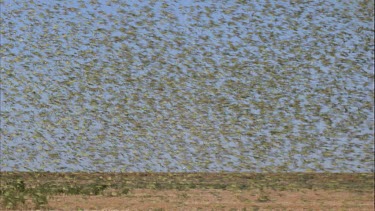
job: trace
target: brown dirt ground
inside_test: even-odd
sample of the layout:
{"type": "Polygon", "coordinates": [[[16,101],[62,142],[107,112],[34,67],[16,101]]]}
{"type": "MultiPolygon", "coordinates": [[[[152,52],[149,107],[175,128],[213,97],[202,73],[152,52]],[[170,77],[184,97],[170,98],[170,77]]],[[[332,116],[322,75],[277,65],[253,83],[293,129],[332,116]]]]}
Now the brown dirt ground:
{"type": "MultiPolygon", "coordinates": [[[[24,181],[28,188],[46,183],[52,183],[64,187],[68,184],[80,184],[84,185],[95,184],[120,184],[130,189],[129,193],[125,195],[119,190],[106,188],[102,194],[94,196],[82,195],[48,195],[48,204],[43,210],[171,210],[278,210],[374,210],[374,174],[349,174],[345,173],[335,174],[309,174],[305,173],[255,174],[204,173],[188,174],[169,173],[165,174],[159,173],[127,173],[123,174],[107,173],[74,173],[68,174],[46,173],[2,173],[0,175],[0,186],[18,178],[24,181]],[[148,186],[157,183],[163,187],[148,186]],[[249,185],[241,191],[241,185],[249,185]],[[170,184],[181,184],[175,187],[170,184]],[[183,188],[179,187],[182,184],[186,184],[183,188]],[[224,188],[220,185],[227,184],[224,188]],[[267,187],[274,187],[268,190],[267,187]],[[197,186],[192,188],[192,184],[197,186]],[[261,191],[261,187],[266,188],[261,191]]],[[[22,205],[21,209],[32,209],[36,206],[31,199],[27,199],[26,204],[22,205]]],[[[0,199],[0,207],[5,207],[0,199]]]]}
{"type": "Polygon", "coordinates": [[[264,190],[261,192],[257,190],[252,191],[207,189],[175,190],[161,190],[139,189],[133,189],[127,195],[117,196],[83,196],[59,195],[50,197],[47,209],[60,210],[271,210],[363,210],[374,210],[374,196],[373,192],[356,192],[325,190],[314,190],[284,191],[264,190]]]}

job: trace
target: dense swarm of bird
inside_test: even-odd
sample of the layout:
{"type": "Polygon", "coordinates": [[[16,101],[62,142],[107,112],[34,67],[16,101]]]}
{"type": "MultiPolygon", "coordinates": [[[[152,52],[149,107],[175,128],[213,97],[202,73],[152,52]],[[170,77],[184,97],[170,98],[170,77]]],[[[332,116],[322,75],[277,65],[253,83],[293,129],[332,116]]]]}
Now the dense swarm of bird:
{"type": "Polygon", "coordinates": [[[126,1],[112,0],[42,1],[2,0],[1,21],[1,166],[2,170],[84,171],[373,171],[374,109],[374,11],[370,1],[271,1],[267,0],[249,1],[126,1]]]}

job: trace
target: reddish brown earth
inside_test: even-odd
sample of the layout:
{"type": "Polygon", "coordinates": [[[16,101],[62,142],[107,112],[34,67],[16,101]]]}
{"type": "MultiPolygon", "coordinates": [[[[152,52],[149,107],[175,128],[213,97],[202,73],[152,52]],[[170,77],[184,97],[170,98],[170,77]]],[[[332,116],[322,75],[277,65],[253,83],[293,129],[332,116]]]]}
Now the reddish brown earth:
{"type": "MultiPolygon", "coordinates": [[[[23,180],[29,190],[37,189],[45,184],[53,184],[57,187],[82,186],[83,190],[93,184],[108,184],[107,188],[97,195],[82,195],[49,194],[45,188],[43,192],[48,198],[48,204],[42,205],[44,210],[174,210],[284,210],[374,210],[374,174],[326,173],[282,173],[278,174],[226,173],[193,173],[189,174],[175,173],[124,173],[119,174],[111,173],[68,173],[64,174],[52,173],[22,173],[2,172],[0,183],[3,188],[15,181],[23,180]],[[124,188],[128,190],[124,194],[124,188]]],[[[28,194],[25,204],[16,207],[20,210],[35,210],[35,204],[28,194]]],[[[6,210],[4,202],[0,199],[0,210],[6,210]]]]}
{"type": "Polygon", "coordinates": [[[207,190],[194,189],[181,191],[177,190],[163,190],[135,189],[130,191],[127,195],[117,196],[103,196],[59,195],[50,197],[47,209],[60,210],[159,210],[270,210],[268,209],[304,210],[374,210],[374,196],[372,192],[352,192],[338,191],[316,190],[284,191],[280,191],[266,190],[262,191],[220,190],[215,189],[207,190]]]}

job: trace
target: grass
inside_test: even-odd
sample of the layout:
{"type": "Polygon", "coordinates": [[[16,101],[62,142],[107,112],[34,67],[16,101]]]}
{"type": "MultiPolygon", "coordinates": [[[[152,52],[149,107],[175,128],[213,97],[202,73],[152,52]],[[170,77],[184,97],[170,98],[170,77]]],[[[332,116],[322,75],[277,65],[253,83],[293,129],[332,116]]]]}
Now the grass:
{"type": "Polygon", "coordinates": [[[0,208],[15,209],[26,205],[26,201],[32,201],[34,208],[38,209],[43,208],[48,204],[48,198],[61,194],[72,195],[85,195],[90,196],[94,195],[115,196],[126,195],[133,189],[151,189],[160,190],[173,189],[177,190],[200,189],[259,190],[258,202],[266,202],[271,200],[262,189],[297,191],[304,189],[342,190],[362,192],[363,191],[372,191],[374,183],[374,173],[271,173],[267,174],[251,173],[47,173],[43,172],[35,173],[9,172],[1,172],[1,179],[0,196],[2,200],[0,204],[0,208]]]}

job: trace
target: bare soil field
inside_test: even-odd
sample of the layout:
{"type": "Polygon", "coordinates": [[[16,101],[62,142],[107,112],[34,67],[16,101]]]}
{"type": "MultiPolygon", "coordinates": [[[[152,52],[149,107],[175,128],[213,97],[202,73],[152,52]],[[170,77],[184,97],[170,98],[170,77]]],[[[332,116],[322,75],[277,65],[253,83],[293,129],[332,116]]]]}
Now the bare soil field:
{"type": "Polygon", "coordinates": [[[237,173],[124,173],[120,174],[112,173],[26,173],[2,172],[1,177],[1,193],[2,199],[0,206],[3,210],[23,209],[60,210],[271,210],[374,210],[374,174],[346,174],[294,173],[272,174],[237,173]]]}
{"type": "Polygon", "coordinates": [[[250,191],[212,190],[188,190],[184,191],[172,190],[159,190],[137,189],[132,191],[129,195],[113,197],[105,196],[56,196],[52,198],[48,204],[48,208],[56,210],[78,210],[82,209],[101,210],[105,209],[128,210],[247,210],[270,209],[277,209],[298,210],[309,209],[318,210],[322,209],[327,210],[374,210],[374,199],[372,193],[354,193],[342,191],[306,190],[302,190],[294,192],[288,191],[277,191],[269,190],[261,192],[257,191],[250,191]]]}

